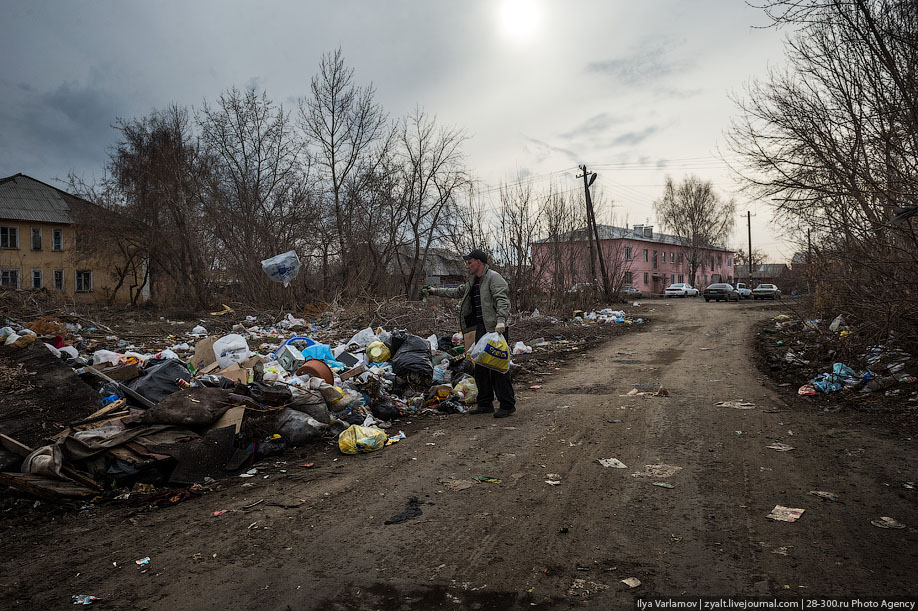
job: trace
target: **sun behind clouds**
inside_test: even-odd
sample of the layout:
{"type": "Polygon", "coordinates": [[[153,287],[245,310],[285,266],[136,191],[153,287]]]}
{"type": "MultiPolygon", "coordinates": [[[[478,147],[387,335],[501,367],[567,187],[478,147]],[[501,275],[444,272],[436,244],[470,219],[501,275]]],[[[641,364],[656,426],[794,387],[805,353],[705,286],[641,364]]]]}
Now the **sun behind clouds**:
{"type": "Polygon", "coordinates": [[[498,10],[500,29],[503,36],[515,42],[523,42],[534,38],[540,29],[542,19],[541,8],[535,0],[501,0],[498,10]]]}

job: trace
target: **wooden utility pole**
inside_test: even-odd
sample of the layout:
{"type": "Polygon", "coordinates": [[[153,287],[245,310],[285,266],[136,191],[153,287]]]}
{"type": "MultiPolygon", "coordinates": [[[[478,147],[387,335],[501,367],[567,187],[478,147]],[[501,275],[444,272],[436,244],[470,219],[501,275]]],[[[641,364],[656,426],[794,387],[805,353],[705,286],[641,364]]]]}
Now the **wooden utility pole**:
{"type": "Polygon", "coordinates": [[[589,261],[590,277],[590,283],[595,282],[596,277],[592,225],[591,204],[591,200],[589,196],[589,192],[588,177],[585,164],[578,167],[583,171],[582,177],[584,182],[584,187],[586,195],[585,201],[587,225],[587,233],[589,244],[589,251],[590,257],[589,261]]]}
{"type": "MultiPolygon", "coordinates": [[[[595,219],[595,213],[593,209],[589,187],[596,178],[596,174],[588,172],[585,165],[579,166],[583,172],[582,176],[584,181],[585,195],[588,223],[592,230],[592,236],[595,237],[597,254],[599,259],[604,294],[608,298],[610,294],[609,281],[605,266],[598,229],[595,219]]],[[[595,281],[595,265],[593,260],[592,239],[591,240],[591,274],[595,281]]]]}
{"type": "Polygon", "coordinates": [[[748,253],[748,278],[747,280],[748,288],[752,289],[752,251],[751,228],[751,212],[747,210],[747,221],[748,243],[749,252],[748,253]]]}

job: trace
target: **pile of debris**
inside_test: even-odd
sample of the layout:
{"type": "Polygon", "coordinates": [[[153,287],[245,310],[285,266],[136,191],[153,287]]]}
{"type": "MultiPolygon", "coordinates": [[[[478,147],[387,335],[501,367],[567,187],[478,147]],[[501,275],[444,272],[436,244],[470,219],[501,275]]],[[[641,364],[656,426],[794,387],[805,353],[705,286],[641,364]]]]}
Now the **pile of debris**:
{"type": "MultiPolygon", "coordinates": [[[[245,317],[245,324],[216,325],[209,322],[138,345],[121,339],[111,328],[88,327],[47,318],[3,328],[0,338],[0,367],[7,368],[6,393],[24,393],[21,414],[6,412],[0,424],[0,481],[8,486],[49,500],[90,497],[124,488],[151,491],[162,486],[194,489],[199,483],[248,472],[256,461],[317,440],[336,441],[342,453],[376,451],[404,436],[385,433],[395,422],[407,416],[460,414],[477,400],[472,361],[466,355],[471,342],[461,334],[423,337],[407,332],[368,327],[343,338],[329,325],[288,315],[273,324],[261,324],[255,316],[245,317]],[[232,332],[214,334],[218,326],[232,332]]],[[[519,355],[568,344],[562,336],[512,344],[506,351],[519,355]]],[[[233,310],[227,306],[212,314],[212,321],[233,310]]]]}

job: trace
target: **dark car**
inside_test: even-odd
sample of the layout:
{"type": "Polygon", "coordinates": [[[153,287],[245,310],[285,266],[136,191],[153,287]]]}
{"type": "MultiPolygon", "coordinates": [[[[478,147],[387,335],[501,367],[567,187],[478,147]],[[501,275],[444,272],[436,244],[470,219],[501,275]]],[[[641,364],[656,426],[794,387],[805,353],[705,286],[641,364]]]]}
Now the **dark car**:
{"type": "Polygon", "coordinates": [[[738,292],[731,284],[725,283],[713,283],[704,289],[702,294],[706,302],[708,302],[712,299],[718,301],[722,300],[729,301],[735,301],[739,302],[740,296],[738,292]]]}
{"type": "Polygon", "coordinates": [[[754,300],[763,299],[770,299],[774,300],[776,299],[781,300],[782,294],[778,287],[773,284],[759,284],[752,292],[752,296],[754,300]]]}

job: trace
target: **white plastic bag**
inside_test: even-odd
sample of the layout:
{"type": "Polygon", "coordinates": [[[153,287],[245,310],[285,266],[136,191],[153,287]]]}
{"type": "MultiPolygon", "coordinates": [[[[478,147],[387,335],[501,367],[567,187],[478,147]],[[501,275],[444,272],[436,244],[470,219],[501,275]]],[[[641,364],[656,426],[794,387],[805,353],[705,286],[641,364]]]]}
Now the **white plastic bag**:
{"type": "Polygon", "coordinates": [[[213,348],[217,363],[220,369],[224,369],[235,363],[240,363],[248,359],[250,354],[249,347],[245,339],[241,335],[235,334],[229,334],[219,339],[214,343],[213,348]]]}
{"type": "Polygon", "coordinates": [[[379,340],[372,328],[368,327],[360,331],[351,338],[347,343],[348,346],[353,345],[361,347],[365,347],[374,342],[379,340]]]}
{"type": "Polygon", "coordinates": [[[492,369],[501,373],[505,373],[508,371],[510,362],[510,351],[506,339],[501,335],[495,332],[490,332],[482,336],[469,351],[469,357],[477,365],[492,369]]]}
{"type": "Polygon", "coordinates": [[[514,345],[513,352],[514,355],[527,354],[532,353],[533,348],[526,345],[521,341],[519,341],[514,345]]]}
{"type": "Polygon", "coordinates": [[[296,252],[292,250],[261,261],[263,269],[272,281],[277,282],[282,282],[285,288],[297,276],[301,268],[301,263],[296,252]]]}
{"type": "Polygon", "coordinates": [[[114,352],[106,350],[96,350],[92,356],[92,365],[95,366],[106,363],[110,363],[114,365],[118,365],[120,361],[120,355],[114,352]]]}

